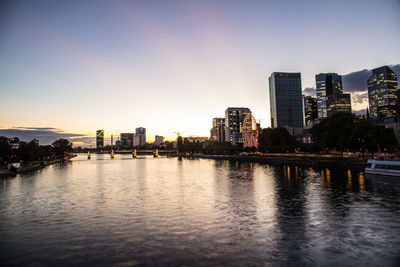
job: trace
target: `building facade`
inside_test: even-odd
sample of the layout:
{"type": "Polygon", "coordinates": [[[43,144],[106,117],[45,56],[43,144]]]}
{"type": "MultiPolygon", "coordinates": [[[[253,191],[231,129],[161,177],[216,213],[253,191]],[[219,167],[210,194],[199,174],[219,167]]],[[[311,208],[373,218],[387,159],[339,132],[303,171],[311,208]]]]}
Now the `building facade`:
{"type": "Polygon", "coordinates": [[[164,143],[164,137],[162,136],[156,135],[155,138],[154,145],[160,145],[164,143]]]}
{"type": "Polygon", "coordinates": [[[315,76],[316,78],[317,103],[318,111],[318,118],[326,118],[328,115],[328,97],[334,95],[338,95],[342,94],[343,90],[342,83],[342,76],[335,73],[320,73],[315,76]]]}
{"type": "Polygon", "coordinates": [[[243,143],[243,135],[242,137],[243,129],[243,122],[246,115],[251,113],[250,109],[246,108],[236,107],[230,107],[226,109],[225,114],[225,141],[234,144],[243,143]]]}
{"type": "Polygon", "coordinates": [[[304,126],[303,117],[303,109],[302,92],[301,77],[301,73],[292,73],[274,72],[269,78],[269,85],[271,117],[271,125],[273,128],[278,127],[292,127],[301,128],[304,126]]]}
{"type": "Polygon", "coordinates": [[[96,133],[96,149],[103,149],[104,147],[104,130],[97,130],[96,133]]]}
{"type": "Polygon", "coordinates": [[[303,96],[304,114],[304,119],[305,125],[309,125],[317,119],[318,117],[317,98],[310,96],[303,96]]]}
{"type": "Polygon", "coordinates": [[[139,137],[139,146],[144,146],[142,145],[146,144],[146,128],[140,127],[135,129],[135,135],[139,137]]]}
{"type": "Polygon", "coordinates": [[[352,110],[351,105],[351,95],[349,94],[335,94],[337,95],[332,95],[328,97],[327,102],[327,115],[328,117],[335,113],[340,112],[347,112],[351,113],[352,110]]]}
{"type": "Polygon", "coordinates": [[[383,66],[372,70],[372,74],[367,81],[369,102],[370,114],[372,118],[384,118],[397,117],[399,114],[400,99],[397,76],[388,66],[383,66]]]}
{"type": "Polygon", "coordinates": [[[134,135],[133,138],[133,147],[136,147],[141,146],[141,142],[142,138],[140,135],[134,135]]]}
{"type": "Polygon", "coordinates": [[[133,146],[133,140],[134,134],[132,133],[121,133],[120,136],[120,146],[123,148],[131,149],[133,146]]]}
{"type": "Polygon", "coordinates": [[[212,126],[213,126],[211,130],[211,135],[210,140],[214,141],[223,142],[225,141],[225,118],[213,118],[212,126]]]}

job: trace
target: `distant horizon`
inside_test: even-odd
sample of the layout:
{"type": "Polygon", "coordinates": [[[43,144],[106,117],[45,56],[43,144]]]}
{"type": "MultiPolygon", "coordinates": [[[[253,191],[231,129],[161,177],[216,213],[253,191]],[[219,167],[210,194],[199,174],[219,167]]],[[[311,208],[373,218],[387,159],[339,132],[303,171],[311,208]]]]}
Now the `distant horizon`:
{"type": "MultiPolygon", "coordinates": [[[[34,139],[42,140],[45,139],[45,145],[53,143],[48,138],[53,138],[54,141],[60,138],[66,138],[72,142],[74,147],[84,147],[86,148],[95,147],[95,134],[96,130],[104,130],[105,134],[104,141],[107,146],[111,141],[111,134],[113,137],[114,145],[117,137],[122,133],[134,133],[136,128],[141,127],[142,126],[137,126],[127,131],[123,131],[116,133],[113,132],[109,133],[102,128],[96,129],[91,133],[86,134],[72,133],[65,132],[61,129],[50,127],[33,127],[15,126],[10,128],[0,128],[0,136],[4,136],[10,138],[16,137],[20,138],[18,134],[22,135],[21,141],[29,142],[34,139]]],[[[364,98],[368,97],[367,94],[367,89],[359,90],[357,86],[358,84],[362,83],[362,79],[372,71],[372,69],[361,69],[363,70],[352,72],[344,75],[338,74],[344,77],[343,88],[344,86],[344,92],[352,94],[352,105],[356,102],[362,102],[364,98]],[[349,76],[347,79],[349,84],[346,84],[346,77],[349,76]],[[361,99],[357,99],[358,96],[361,99]]],[[[153,143],[155,135],[160,135],[165,137],[165,141],[169,141],[171,142],[176,141],[176,134],[171,131],[172,135],[167,136],[161,135],[163,134],[146,135],[147,143],[153,143]]],[[[310,96],[316,97],[315,87],[303,88],[303,95],[310,96]]],[[[400,74],[400,64],[395,64],[391,65],[382,65],[385,66],[389,66],[397,75],[399,80],[400,74]]],[[[357,110],[353,108],[352,113],[357,114],[355,115],[365,114],[367,107],[357,110]]],[[[216,117],[224,117],[224,112],[220,116],[216,116],[209,118],[210,122],[210,129],[211,127],[212,119],[216,117]]],[[[200,136],[202,135],[190,134],[184,136],[200,136]]],[[[271,126],[261,125],[262,128],[267,128],[271,126]]]]}
{"type": "Polygon", "coordinates": [[[27,136],[47,138],[67,137],[83,146],[94,145],[95,130],[104,129],[107,138],[122,132],[130,132],[140,126],[145,127],[150,140],[159,134],[170,140],[176,138],[175,131],[186,135],[208,136],[213,117],[224,117],[225,108],[239,106],[248,107],[264,129],[270,126],[270,112],[268,90],[268,78],[272,72],[301,72],[303,94],[315,94],[315,74],[333,72],[343,75],[343,89],[352,95],[353,112],[362,112],[367,106],[366,77],[371,69],[389,64],[400,77],[400,30],[400,2],[396,0],[309,1],[301,2],[292,0],[247,2],[241,1],[148,1],[116,2],[107,1],[61,2],[43,0],[33,1],[1,1],[0,52],[0,134],[19,132],[27,136]]]}

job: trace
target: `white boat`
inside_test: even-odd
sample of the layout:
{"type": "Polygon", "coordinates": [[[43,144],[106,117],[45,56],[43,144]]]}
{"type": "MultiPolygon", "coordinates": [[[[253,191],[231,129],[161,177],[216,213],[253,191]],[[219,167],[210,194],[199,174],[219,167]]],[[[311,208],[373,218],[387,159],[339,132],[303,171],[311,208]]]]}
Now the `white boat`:
{"type": "Polygon", "coordinates": [[[400,176],[400,161],[398,160],[377,159],[372,159],[367,161],[367,165],[365,169],[365,173],[368,174],[380,175],[391,176],[400,176]]]}

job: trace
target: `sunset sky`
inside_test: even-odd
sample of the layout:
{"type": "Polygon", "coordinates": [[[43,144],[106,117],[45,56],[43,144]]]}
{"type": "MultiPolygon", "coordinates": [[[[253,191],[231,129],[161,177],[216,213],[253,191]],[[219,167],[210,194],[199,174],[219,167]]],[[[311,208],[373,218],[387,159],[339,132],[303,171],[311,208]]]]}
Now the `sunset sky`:
{"type": "MultiPolygon", "coordinates": [[[[386,65],[400,64],[400,0],[288,1],[190,1],[1,1],[0,10],[0,130],[49,128],[77,139],[75,144],[88,144],[97,129],[104,129],[106,135],[133,132],[136,127],[146,127],[149,140],[157,134],[172,139],[176,130],[184,135],[208,136],[213,117],[222,117],[226,108],[231,106],[248,107],[265,128],[270,125],[267,78],[275,71],[301,72],[303,89],[315,87],[315,74],[322,72],[336,72],[342,75],[386,65]]],[[[367,103],[365,99],[353,103],[353,110],[365,109],[367,103]]]]}

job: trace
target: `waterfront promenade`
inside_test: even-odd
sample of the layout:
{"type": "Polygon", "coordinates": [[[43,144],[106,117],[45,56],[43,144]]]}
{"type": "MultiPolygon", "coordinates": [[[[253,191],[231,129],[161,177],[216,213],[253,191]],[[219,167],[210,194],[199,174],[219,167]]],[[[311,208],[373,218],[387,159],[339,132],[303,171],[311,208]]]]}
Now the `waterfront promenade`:
{"type": "MultiPolygon", "coordinates": [[[[14,176],[19,173],[24,173],[33,171],[41,169],[45,167],[53,164],[62,163],[64,160],[64,158],[59,158],[55,159],[49,160],[31,162],[26,165],[19,168],[14,171],[7,169],[0,170],[0,177],[3,177],[14,176]]],[[[70,154],[72,155],[68,155],[68,159],[70,159],[75,157],[78,155],[74,155],[70,154]]]]}
{"type": "Polygon", "coordinates": [[[329,154],[307,154],[285,153],[271,153],[269,154],[260,154],[238,155],[217,155],[195,154],[184,154],[183,157],[188,158],[199,158],[221,160],[227,160],[245,162],[243,161],[278,165],[297,165],[311,167],[341,167],[352,168],[362,170],[366,167],[366,160],[356,158],[349,156],[345,156],[341,157],[337,155],[329,154]]]}

